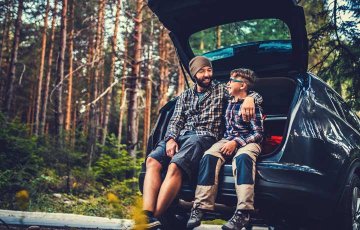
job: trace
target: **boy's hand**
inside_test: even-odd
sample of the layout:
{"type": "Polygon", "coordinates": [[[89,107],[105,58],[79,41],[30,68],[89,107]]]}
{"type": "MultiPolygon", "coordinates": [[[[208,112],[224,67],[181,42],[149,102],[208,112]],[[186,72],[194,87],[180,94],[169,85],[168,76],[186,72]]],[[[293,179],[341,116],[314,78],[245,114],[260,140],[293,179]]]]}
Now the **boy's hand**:
{"type": "Polygon", "coordinates": [[[166,143],[166,155],[171,158],[178,152],[178,145],[174,139],[169,139],[166,143]]]}
{"type": "Polygon", "coordinates": [[[230,141],[223,145],[223,146],[220,150],[224,155],[228,156],[232,155],[232,154],[236,148],[237,146],[237,142],[233,140],[231,141],[230,141]]]}
{"type": "Polygon", "coordinates": [[[245,122],[249,122],[250,120],[255,118],[255,101],[253,97],[249,97],[249,96],[245,98],[241,107],[241,111],[242,117],[245,122]]]}

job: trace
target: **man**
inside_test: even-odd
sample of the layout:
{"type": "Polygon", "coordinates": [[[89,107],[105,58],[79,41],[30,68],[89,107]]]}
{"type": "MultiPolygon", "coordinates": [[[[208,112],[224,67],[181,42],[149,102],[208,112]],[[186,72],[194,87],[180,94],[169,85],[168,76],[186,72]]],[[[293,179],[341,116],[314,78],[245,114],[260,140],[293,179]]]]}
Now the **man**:
{"type": "MultiPolygon", "coordinates": [[[[189,66],[190,72],[195,81],[194,87],[183,92],[177,100],[174,112],[170,121],[167,132],[164,139],[158,145],[148,156],[146,160],[146,173],[144,181],[143,194],[143,210],[148,219],[147,228],[151,228],[162,225],[158,219],[170,205],[180,190],[182,182],[184,177],[192,178],[194,173],[198,167],[199,162],[205,150],[209,148],[220,137],[220,132],[223,108],[226,102],[226,88],[220,84],[213,84],[212,79],[213,73],[211,61],[205,57],[201,56],[196,56],[190,61],[189,66]],[[166,177],[162,183],[161,172],[167,168],[166,177]]],[[[259,94],[253,92],[250,96],[245,99],[243,110],[244,119],[248,120],[254,116],[254,100],[258,105],[263,101],[259,94]]]]}
{"type": "Polygon", "coordinates": [[[226,131],[223,138],[206,151],[200,162],[200,168],[195,195],[195,201],[189,220],[187,224],[187,228],[194,228],[200,225],[204,212],[214,210],[216,197],[218,189],[218,178],[220,170],[225,161],[225,157],[232,157],[232,162],[233,174],[235,178],[235,187],[238,201],[236,210],[233,216],[227,223],[223,225],[222,229],[227,230],[240,230],[249,224],[250,214],[254,209],[254,193],[255,167],[256,157],[260,154],[261,150],[260,144],[263,137],[263,124],[260,106],[256,105],[256,118],[247,123],[240,117],[240,109],[244,100],[248,94],[248,90],[255,82],[255,73],[248,69],[236,69],[230,72],[230,79],[228,83],[228,90],[231,97],[225,113],[226,123],[226,131]]]}

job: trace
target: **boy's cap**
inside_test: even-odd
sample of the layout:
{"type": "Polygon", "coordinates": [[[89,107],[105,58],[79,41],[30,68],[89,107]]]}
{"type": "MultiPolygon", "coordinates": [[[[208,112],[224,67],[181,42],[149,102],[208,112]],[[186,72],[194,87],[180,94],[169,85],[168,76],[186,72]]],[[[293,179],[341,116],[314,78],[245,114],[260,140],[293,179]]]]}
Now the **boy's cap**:
{"type": "Polygon", "coordinates": [[[190,60],[189,65],[190,73],[192,77],[194,77],[198,71],[202,68],[206,66],[208,66],[212,68],[212,64],[210,60],[207,58],[203,56],[196,56],[190,60]]]}

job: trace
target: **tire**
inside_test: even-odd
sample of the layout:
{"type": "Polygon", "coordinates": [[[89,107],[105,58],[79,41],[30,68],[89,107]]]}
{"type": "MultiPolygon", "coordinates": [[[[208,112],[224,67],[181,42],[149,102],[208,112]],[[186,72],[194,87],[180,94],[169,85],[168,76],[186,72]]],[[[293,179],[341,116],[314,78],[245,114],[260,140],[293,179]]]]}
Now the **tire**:
{"type": "Polygon", "coordinates": [[[159,218],[160,222],[161,222],[163,227],[161,228],[164,230],[182,230],[186,229],[186,226],[188,218],[187,215],[183,214],[176,214],[173,210],[169,209],[166,213],[159,218]]]}
{"type": "Polygon", "coordinates": [[[339,229],[348,230],[360,230],[360,181],[359,177],[355,174],[353,174],[350,179],[350,188],[344,200],[344,204],[342,206],[341,214],[339,214],[337,218],[341,217],[340,218],[337,228],[339,229]]]}

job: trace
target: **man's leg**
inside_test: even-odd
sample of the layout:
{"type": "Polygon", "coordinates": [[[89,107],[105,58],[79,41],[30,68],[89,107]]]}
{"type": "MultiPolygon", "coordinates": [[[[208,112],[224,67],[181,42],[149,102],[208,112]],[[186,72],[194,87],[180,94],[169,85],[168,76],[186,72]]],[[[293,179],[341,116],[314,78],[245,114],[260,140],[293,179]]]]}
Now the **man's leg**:
{"type": "Polygon", "coordinates": [[[182,183],[182,174],[181,170],[175,163],[171,163],[168,168],[168,170],[164,181],[161,186],[158,196],[156,207],[154,214],[155,218],[161,216],[164,212],[170,205],[175,198],[179,191],[181,187],[182,183]]]}
{"type": "Polygon", "coordinates": [[[148,211],[153,212],[155,211],[156,203],[161,184],[161,175],[162,165],[156,159],[149,157],[148,157],[146,161],[146,173],[144,181],[143,192],[143,210],[147,210],[148,211]]]}
{"type": "Polygon", "coordinates": [[[160,221],[156,218],[154,216],[155,209],[159,191],[161,186],[162,178],[162,170],[169,164],[170,158],[166,156],[165,151],[166,145],[164,141],[161,141],[157,146],[148,156],[146,160],[146,172],[144,180],[143,195],[143,207],[144,213],[146,217],[146,222],[145,224],[140,221],[137,225],[147,229],[156,227],[161,225],[160,221]]]}
{"type": "Polygon", "coordinates": [[[155,216],[159,216],[163,214],[173,201],[178,193],[181,187],[183,179],[183,174],[187,176],[188,178],[192,178],[192,174],[199,164],[201,158],[205,150],[211,147],[214,142],[215,138],[203,136],[198,136],[194,134],[189,135],[185,135],[178,138],[178,143],[180,148],[178,152],[174,156],[171,160],[168,169],[166,177],[160,189],[156,206],[155,212],[155,216]]]}

